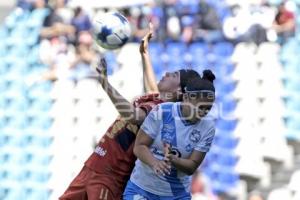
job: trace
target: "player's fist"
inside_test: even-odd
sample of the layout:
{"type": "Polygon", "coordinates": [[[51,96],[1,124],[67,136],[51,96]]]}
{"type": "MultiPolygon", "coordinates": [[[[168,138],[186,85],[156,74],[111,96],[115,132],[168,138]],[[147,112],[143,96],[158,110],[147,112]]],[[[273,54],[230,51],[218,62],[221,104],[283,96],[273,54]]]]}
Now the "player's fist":
{"type": "Polygon", "coordinates": [[[146,35],[145,35],[141,41],[140,45],[139,50],[141,54],[144,54],[148,52],[148,46],[149,42],[153,35],[153,26],[151,22],[149,24],[149,30],[146,35]]]}
{"type": "Polygon", "coordinates": [[[171,165],[166,162],[162,160],[156,160],[154,164],[153,163],[152,168],[157,175],[161,175],[164,176],[168,174],[170,174],[171,169],[171,165]]]}

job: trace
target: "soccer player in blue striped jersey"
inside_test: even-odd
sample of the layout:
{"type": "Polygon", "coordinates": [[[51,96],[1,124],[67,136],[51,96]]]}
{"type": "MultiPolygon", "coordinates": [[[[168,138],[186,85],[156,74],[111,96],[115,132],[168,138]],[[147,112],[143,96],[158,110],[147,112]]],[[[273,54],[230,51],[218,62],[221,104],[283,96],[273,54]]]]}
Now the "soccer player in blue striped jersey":
{"type": "Polygon", "coordinates": [[[134,152],[138,159],[136,162],[135,167],[127,184],[123,197],[124,200],[133,200],[138,199],[145,200],[190,200],[191,196],[190,192],[191,176],[200,165],[210,148],[215,132],[214,120],[210,118],[207,115],[215,99],[215,89],[213,83],[215,77],[210,70],[205,70],[202,78],[196,78],[188,82],[184,95],[183,102],[171,103],[164,103],[159,105],[149,113],[142,126],[135,141],[134,152]]]}

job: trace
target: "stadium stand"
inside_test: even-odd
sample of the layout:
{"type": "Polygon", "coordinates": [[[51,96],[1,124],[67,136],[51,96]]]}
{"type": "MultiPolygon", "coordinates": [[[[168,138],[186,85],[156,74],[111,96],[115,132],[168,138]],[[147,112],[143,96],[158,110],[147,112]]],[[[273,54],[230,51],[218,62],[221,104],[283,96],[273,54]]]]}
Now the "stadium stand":
{"type": "MultiPolygon", "coordinates": [[[[206,191],[202,191],[203,199],[221,198],[225,194],[234,199],[244,200],[252,190],[259,190],[267,200],[299,200],[300,196],[300,124],[300,104],[299,31],[297,26],[295,36],[289,37],[286,42],[266,41],[258,44],[253,41],[245,40],[241,37],[235,40],[225,39],[212,43],[197,40],[190,43],[182,42],[180,32],[177,40],[162,37],[164,42],[158,36],[150,45],[150,52],[154,69],[158,80],[168,71],[178,69],[184,66],[200,71],[206,68],[212,69],[216,75],[217,100],[212,114],[216,119],[216,136],[212,147],[199,171],[205,179],[206,191]]],[[[94,145],[118,114],[104,92],[94,79],[87,78],[91,71],[83,68],[74,69],[70,76],[58,76],[57,80],[35,78],[48,71],[51,67],[43,55],[45,50],[40,36],[44,21],[50,10],[46,8],[38,8],[31,10],[17,7],[9,13],[0,29],[0,92],[0,199],[7,200],[23,199],[34,200],[57,199],[80,169],[84,161],[93,150],[94,145]]],[[[133,58],[139,58],[137,43],[131,42],[117,52],[102,52],[107,61],[109,78],[113,85],[129,100],[143,93],[141,61],[137,59],[128,59],[128,54],[133,58]],[[137,76],[136,80],[131,77],[133,73],[137,76]]],[[[238,1],[208,0],[208,4],[216,10],[223,24],[231,14],[229,5],[238,4],[244,8],[252,9],[251,4],[238,1]]],[[[181,1],[169,7],[169,13],[186,10],[193,18],[198,12],[198,1],[181,1]]],[[[152,18],[167,22],[160,6],[152,7],[152,18]]],[[[299,24],[299,16],[300,1],[294,1],[288,5],[294,5],[297,23],[299,24]]],[[[270,9],[275,10],[282,0],[268,0],[270,9]]],[[[140,5],[133,8],[142,10],[140,5]]]]}

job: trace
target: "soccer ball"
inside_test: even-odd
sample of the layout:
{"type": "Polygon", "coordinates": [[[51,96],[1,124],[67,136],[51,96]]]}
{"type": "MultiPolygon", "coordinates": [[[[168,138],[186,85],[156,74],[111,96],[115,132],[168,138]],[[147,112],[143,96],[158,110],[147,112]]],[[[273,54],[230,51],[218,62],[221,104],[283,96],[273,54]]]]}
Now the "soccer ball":
{"type": "Polygon", "coordinates": [[[98,44],[102,47],[106,49],[110,49],[110,50],[119,48],[123,46],[128,40],[131,34],[131,32],[130,25],[128,21],[124,16],[117,12],[114,12],[110,13],[106,13],[94,19],[93,30],[95,39],[97,43],[98,44]]]}

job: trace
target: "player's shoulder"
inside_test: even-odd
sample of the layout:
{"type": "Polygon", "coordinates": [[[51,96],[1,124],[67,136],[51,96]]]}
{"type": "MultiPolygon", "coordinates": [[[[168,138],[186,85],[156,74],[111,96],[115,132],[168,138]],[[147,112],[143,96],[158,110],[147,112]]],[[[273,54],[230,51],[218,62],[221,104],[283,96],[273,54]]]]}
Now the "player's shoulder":
{"type": "Polygon", "coordinates": [[[147,94],[140,96],[135,99],[135,102],[142,102],[157,101],[162,101],[158,93],[150,93],[152,94],[147,94]]]}
{"type": "Polygon", "coordinates": [[[208,116],[205,117],[201,119],[201,123],[199,124],[201,124],[201,128],[207,130],[207,131],[214,130],[215,128],[215,119],[212,118],[208,116]]]}
{"type": "Polygon", "coordinates": [[[171,111],[175,109],[177,104],[178,103],[172,102],[165,102],[161,103],[157,105],[158,109],[164,112],[171,111]]]}

